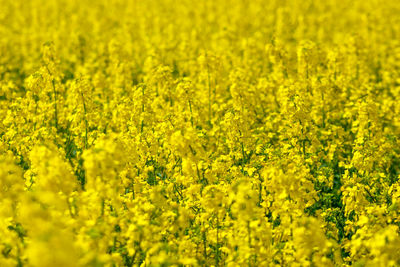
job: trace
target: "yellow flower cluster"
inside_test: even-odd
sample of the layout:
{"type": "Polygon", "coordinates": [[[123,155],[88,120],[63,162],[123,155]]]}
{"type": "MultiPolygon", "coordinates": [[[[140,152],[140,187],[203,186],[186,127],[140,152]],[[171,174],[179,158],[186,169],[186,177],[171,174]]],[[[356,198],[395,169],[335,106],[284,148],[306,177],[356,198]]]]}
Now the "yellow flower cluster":
{"type": "Polygon", "coordinates": [[[115,0],[31,0],[0,0],[0,266],[94,266],[400,266],[400,2],[396,0],[115,0]]]}

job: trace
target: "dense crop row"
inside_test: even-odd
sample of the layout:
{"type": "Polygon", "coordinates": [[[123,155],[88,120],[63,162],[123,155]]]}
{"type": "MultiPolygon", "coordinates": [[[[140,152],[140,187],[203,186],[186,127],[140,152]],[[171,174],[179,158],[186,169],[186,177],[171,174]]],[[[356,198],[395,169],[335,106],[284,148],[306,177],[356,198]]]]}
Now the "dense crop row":
{"type": "Polygon", "coordinates": [[[264,0],[153,0],[53,0],[0,0],[0,266],[349,266],[400,266],[400,138],[400,3],[396,0],[264,0]]]}

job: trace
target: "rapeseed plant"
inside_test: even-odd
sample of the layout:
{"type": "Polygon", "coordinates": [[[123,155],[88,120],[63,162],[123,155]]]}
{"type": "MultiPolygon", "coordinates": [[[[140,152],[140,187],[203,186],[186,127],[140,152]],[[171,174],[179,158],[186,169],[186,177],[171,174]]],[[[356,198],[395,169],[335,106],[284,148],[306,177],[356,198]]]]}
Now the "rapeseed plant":
{"type": "Polygon", "coordinates": [[[400,109],[398,103],[400,93],[400,2],[393,0],[328,0],[324,1],[274,0],[218,0],[214,1],[162,0],[147,1],[103,0],[0,1],[0,266],[380,266],[400,266],[400,109]]]}

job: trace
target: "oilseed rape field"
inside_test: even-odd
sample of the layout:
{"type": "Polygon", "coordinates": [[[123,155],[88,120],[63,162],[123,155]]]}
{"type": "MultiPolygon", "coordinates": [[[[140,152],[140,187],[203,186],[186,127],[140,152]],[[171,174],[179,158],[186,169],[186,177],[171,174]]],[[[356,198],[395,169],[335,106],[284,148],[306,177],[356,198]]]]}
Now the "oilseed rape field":
{"type": "Polygon", "coordinates": [[[0,0],[0,266],[36,267],[122,266],[400,266],[400,2],[396,0],[117,0],[0,0]]]}

